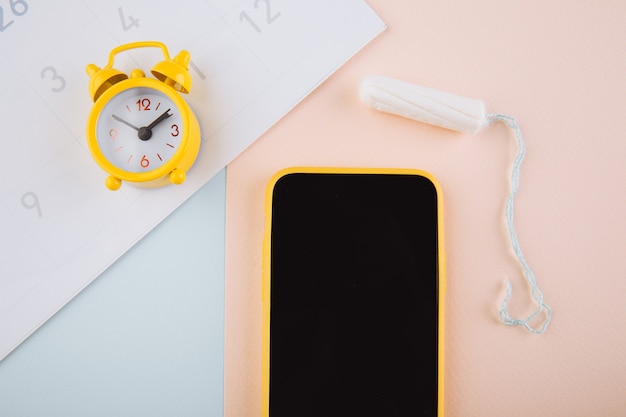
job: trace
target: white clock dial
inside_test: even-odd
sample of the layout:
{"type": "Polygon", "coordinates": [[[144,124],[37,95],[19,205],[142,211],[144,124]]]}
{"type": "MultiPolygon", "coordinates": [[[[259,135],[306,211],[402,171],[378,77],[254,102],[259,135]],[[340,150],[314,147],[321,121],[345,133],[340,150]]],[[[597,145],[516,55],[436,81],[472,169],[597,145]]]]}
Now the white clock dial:
{"type": "Polygon", "coordinates": [[[116,95],[104,106],[97,123],[96,132],[98,145],[105,158],[118,168],[124,171],[137,173],[155,170],[171,159],[178,149],[184,132],[180,111],[172,100],[166,95],[154,89],[143,87],[137,87],[125,90],[116,95]]]}

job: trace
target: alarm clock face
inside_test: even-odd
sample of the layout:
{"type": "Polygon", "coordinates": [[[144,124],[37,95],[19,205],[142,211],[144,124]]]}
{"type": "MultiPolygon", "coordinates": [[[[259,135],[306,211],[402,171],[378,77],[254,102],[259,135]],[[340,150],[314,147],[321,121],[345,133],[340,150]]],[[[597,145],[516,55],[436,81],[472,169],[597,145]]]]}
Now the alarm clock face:
{"type": "Polygon", "coordinates": [[[123,90],[108,101],[99,115],[96,130],[96,134],[98,145],[104,157],[117,168],[127,172],[138,173],[152,171],[166,164],[178,150],[185,132],[180,110],[171,98],[165,94],[155,89],[144,87],[136,87],[123,90]]]}

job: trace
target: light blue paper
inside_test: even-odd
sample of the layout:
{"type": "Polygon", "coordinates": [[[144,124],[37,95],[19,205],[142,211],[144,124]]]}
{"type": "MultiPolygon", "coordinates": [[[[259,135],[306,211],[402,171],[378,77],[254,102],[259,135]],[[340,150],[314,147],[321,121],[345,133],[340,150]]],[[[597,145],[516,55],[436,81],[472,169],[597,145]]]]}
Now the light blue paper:
{"type": "Polygon", "coordinates": [[[14,417],[127,416],[223,416],[224,298],[225,170],[223,170],[106,271],[0,363],[0,416],[14,417]]]}

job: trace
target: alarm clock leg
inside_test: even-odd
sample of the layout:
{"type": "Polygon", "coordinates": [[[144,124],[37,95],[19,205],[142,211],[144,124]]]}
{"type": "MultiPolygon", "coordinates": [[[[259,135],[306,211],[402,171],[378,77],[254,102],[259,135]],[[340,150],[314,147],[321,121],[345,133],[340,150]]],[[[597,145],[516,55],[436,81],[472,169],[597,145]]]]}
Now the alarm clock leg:
{"type": "Polygon", "coordinates": [[[113,176],[108,176],[105,182],[106,187],[111,190],[113,191],[117,190],[121,187],[122,181],[119,179],[113,176]]]}
{"type": "Polygon", "coordinates": [[[186,178],[186,174],[183,170],[176,168],[175,169],[171,171],[169,175],[170,181],[174,184],[178,185],[183,183],[184,182],[186,178]]]}

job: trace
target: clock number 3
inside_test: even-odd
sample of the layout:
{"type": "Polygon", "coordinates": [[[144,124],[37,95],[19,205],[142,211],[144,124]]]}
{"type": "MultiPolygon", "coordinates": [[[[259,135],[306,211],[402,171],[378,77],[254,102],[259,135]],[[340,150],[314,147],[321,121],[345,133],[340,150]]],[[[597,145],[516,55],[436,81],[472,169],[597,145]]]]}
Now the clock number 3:
{"type": "Polygon", "coordinates": [[[41,79],[47,78],[47,74],[50,74],[50,79],[57,84],[53,87],[50,90],[56,93],[61,91],[65,88],[66,84],[65,80],[62,76],[58,75],[56,68],[51,66],[48,66],[43,69],[41,73],[41,79]]]}
{"type": "MultiPolygon", "coordinates": [[[[255,0],[254,5],[254,9],[259,9],[260,4],[263,3],[265,11],[265,23],[272,24],[275,20],[281,16],[281,12],[272,13],[271,5],[270,0],[255,0]]],[[[251,25],[254,30],[258,33],[262,33],[262,30],[258,24],[244,11],[241,11],[239,18],[240,22],[246,22],[251,25]]]]}
{"type": "Polygon", "coordinates": [[[33,192],[30,191],[23,194],[21,198],[21,203],[24,208],[31,210],[35,210],[39,219],[43,217],[41,206],[37,195],[33,192]]]}
{"type": "MultiPolygon", "coordinates": [[[[22,0],[9,0],[10,8],[13,16],[18,17],[22,16],[27,13],[28,9],[28,5],[26,1],[22,0]]],[[[0,32],[2,32],[12,25],[14,22],[14,20],[5,21],[4,9],[0,5],[0,32]]]]}

